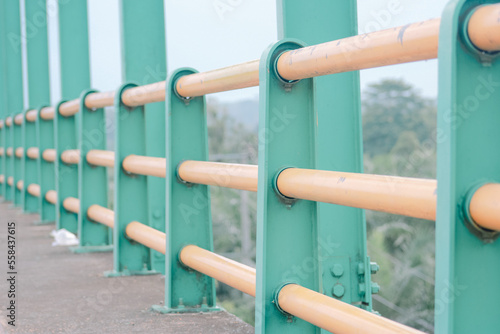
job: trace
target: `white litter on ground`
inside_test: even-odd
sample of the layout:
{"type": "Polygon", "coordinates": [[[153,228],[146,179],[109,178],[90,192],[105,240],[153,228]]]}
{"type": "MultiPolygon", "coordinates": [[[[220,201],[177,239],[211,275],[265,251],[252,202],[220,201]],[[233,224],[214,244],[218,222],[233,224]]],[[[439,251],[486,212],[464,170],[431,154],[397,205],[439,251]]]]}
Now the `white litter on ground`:
{"type": "Polygon", "coordinates": [[[78,245],[79,241],[75,234],[74,234],[70,232],[65,229],[61,229],[59,230],[54,230],[51,232],[51,236],[53,236],[55,240],[52,244],[52,246],[71,246],[78,245]]]}

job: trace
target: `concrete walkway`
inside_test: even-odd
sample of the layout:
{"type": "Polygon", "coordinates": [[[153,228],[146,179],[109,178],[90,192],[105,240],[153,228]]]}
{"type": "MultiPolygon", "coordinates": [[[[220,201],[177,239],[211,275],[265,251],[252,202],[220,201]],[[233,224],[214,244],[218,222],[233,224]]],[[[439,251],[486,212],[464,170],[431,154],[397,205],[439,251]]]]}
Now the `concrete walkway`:
{"type": "Polygon", "coordinates": [[[150,306],[164,303],[164,277],[160,275],[111,278],[103,278],[103,272],[112,269],[112,253],[73,254],[67,247],[51,247],[52,238],[49,234],[54,228],[54,224],[37,226],[33,223],[38,220],[39,216],[22,214],[20,209],[14,209],[10,203],[0,203],[0,269],[2,273],[0,280],[0,333],[122,333],[255,333],[253,328],[227,312],[219,312],[200,314],[178,314],[168,315],[155,313],[150,310],[150,306]],[[7,310],[9,303],[7,295],[9,289],[7,259],[7,224],[10,220],[16,222],[16,315],[15,328],[8,325],[7,310]]]}

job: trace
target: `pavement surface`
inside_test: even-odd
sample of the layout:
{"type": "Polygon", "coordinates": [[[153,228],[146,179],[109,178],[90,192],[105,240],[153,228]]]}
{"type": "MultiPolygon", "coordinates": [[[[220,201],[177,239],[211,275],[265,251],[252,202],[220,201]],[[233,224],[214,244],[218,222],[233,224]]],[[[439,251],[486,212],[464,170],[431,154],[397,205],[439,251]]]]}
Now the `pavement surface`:
{"type": "Polygon", "coordinates": [[[151,311],[151,306],[162,304],[164,299],[164,277],[160,275],[105,278],[103,272],[112,269],[112,253],[98,253],[74,254],[65,246],[51,246],[53,239],[50,234],[56,225],[34,225],[39,219],[38,215],[22,214],[20,208],[12,208],[12,203],[0,203],[0,333],[35,333],[39,334],[52,333],[179,333],[254,333],[253,327],[224,311],[220,312],[189,314],[159,314],[151,311]],[[8,324],[10,299],[8,295],[11,286],[8,280],[11,276],[7,265],[8,247],[7,239],[8,231],[7,222],[15,222],[16,253],[15,282],[15,327],[8,324]]]}

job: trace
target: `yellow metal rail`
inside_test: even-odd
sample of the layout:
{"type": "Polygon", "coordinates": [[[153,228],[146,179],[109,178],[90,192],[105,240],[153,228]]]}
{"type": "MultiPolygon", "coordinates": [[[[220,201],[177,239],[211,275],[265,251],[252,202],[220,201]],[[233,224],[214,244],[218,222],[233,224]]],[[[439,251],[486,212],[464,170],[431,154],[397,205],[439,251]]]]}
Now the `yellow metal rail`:
{"type": "Polygon", "coordinates": [[[166,174],[166,159],[164,158],[151,157],[134,155],[128,155],[123,161],[122,165],[124,170],[130,173],[144,175],[155,176],[164,178],[166,174]]]}
{"type": "Polygon", "coordinates": [[[95,166],[112,167],[114,166],[115,160],[115,156],[114,151],[98,150],[89,150],[91,151],[87,152],[86,158],[88,163],[95,166]]]}

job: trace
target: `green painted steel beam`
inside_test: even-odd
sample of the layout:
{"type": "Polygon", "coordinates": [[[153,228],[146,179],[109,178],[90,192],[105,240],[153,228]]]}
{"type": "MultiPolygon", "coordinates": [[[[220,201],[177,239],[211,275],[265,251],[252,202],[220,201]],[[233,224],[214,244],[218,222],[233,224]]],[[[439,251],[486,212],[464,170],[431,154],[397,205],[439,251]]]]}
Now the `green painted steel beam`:
{"type": "Polygon", "coordinates": [[[126,89],[137,86],[133,84],[125,84],[115,93],[115,155],[114,178],[115,185],[114,192],[114,211],[115,215],[113,232],[114,242],[114,270],[104,274],[109,277],[118,276],[155,274],[159,272],[152,270],[150,249],[145,246],[131,240],[126,235],[126,227],[133,220],[147,225],[148,221],[147,182],[146,176],[132,174],[125,171],[122,166],[123,160],[131,154],[146,155],[145,116],[145,106],[133,107],[125,106],[122,102],[122,94],[126,89]]]}
{"type": "Polygon", "coordinates": [[[302,43],[296,40],[283,40],[269,47],[263,54],[260,61],[259,86],[260,103],[259,124],[259,157],[257,215],[257,268],[255,318],[256,333],[317,333],[318,329],[309,323],[300,319],[290,319],[278,309],[274,300],[276,292],[286,283],[295,283],[315,291],[320,290],[320,276],[317,269],[320,264],[318,253],[319,245],[317,203],[303,200],[294,202],[278,194],[276,190],[276,178],[284,168],[293,167],[315,169],[317,164],[317,115],[314,100],[314,79],[306,79],[291,83],[282,81],[275,69],[275,63],[282,52],[303,47],[302,43]]]}
{"type": "MultiPolygon", "coordinates": [[[[90,74],[89,41],[87,15],[87,0],[60,2],[58,7],[59,11],[59,31],[61,79],[61,96],[62,100],[58,105],[65,101],[78,98],[83,91],[90,88],[90,74]]],[[[66,197],[78,197],[78,165],[67,165],[62,162],[60,157],[62,152],[69,149],[77,149],[79,136],[79,123],[80,113],[69,117],[61,116],[57,108],[54,120],[55,134],[54,138],[56,151],[58,156],[55,163],[56,173],[56,188],[58,196],[56,208],[56,220],[57,228],[65,228],[73,233],[77,233],[77,215],[65,210],[62,204],[66,197]]]]}
{"type": "Polygon", "coordinates": [[[92,205],[99,205],[106,208],[108,207],[108,176],[106,167],[90,165],[87,161],[86,156],[90,150],[106,150],[106,144],[107,140],[106,131],[106,117],[104,108],[94,109],[87,108],[84,101],[88,94],[95,92],[94,90],[89,90],[83,92],[80,98],[80,125],[78,143],[78,148],[80,152],[80,157],[78,165],[78,197],[80,201],[80,214],[78,216],[78,228],[79,246],[71,249],[78,253],[112,251],[113,249],[110,236],[112,232],[109,227],[92,221],[88,218],[87,213],[88,208],[92,205]]]}
{"type": "MultiPolygon", "coordinates": [[[[370,260],[367,256],[366,237],[366,224],[363,210],[354,208],[323,203],[319,203],[319,234],[325,239],[319,244],[318,255],[321,261],[322,292],[348,303],[358,305],[365,309],[371,310],[370,260]],[[333,289],[340,286],[344,292],[341,296],[333,294],[333,289]],[[342,269],[340,275],[332,275],[333,267],[342,269]]],[[[350,72],[316,78],[314,97],[316,110],[318,117],[318,126],[317,169],[326,170],[363,173],[362,123],[361,119],[359,71],[350,72]]],[[[277,0],[278,26],[278,38],[297,38],[310,45],[316,44],[357,35],[357,0],[319,0],[311,2],[296,0],[277,0]]]]}
{"type": "MultiPolygon", "coordinates": [[[[23,203],[23,199],[24,187],[21,189],[18,188],[17,183],[23,178],[23,174],[24,160],[25,152],[22,157],[17,157],[16,150],[23,147],[23,132],[22,125],[16,125],[13,119],[12,129],[13,133],[13,145],[12,143],[13,151],[13,174],[14,178],[13,189],[14,194],[13,201],[15,207],[22,207],[23,203]]],[[[18,113],[14,113],[15,116],[18,113]]],[[[23,121],[24,124],[24,118],[23,121]]]]}
{"type": "Polygon", "coordinates": [[[205,96],[186,99],[179,97],[176,93],[175,85],[179,77],[197,72],[189,68],[182,68],[175,71],[169,76],[166,87],[167,115],[166,123],[167,139],[167,169],[166,173],[167,221],[166,233],[167,239],[165,287],[165,305],[154,307],[158,311],[166,313],[173,312],[203,312],[216,310],[215,285],[212,278],[189,269],[180,263],[179,258],[182,247],[192,244],[213,252],[213,242],[211,208],[210,194],[209,187],[205,185],[180,182],[177,173],[177,167],[182,161],[187,160],[208,161],[208,135],[205,96]]]}
{"type": "MultiPolygon", "coordinates": [[[[7,99],[7,85],[6,70],[5,49],[3,46],[0,50],[0,119],[3,123],[3,126],[0,130],[0,147],[3,148],[4,152],[2,156],[0,156],[0,175],[4,175],[4,181],[0,185],[0,195],[6,200],[7,167],[6,164],[7,159],[6,155],[7,141],[6,135],[8,130],[5,121],[8,114],[7,99]]],[[[6,45],[5,18],[5,10],[4,5],[0,5],[0,45],[6,45]]]]}
{"type": "MultiPolygon", "coordinates": [[[[7,105],[8,115],[13,117],[23,111],[23,85],[22,62],[21,34],[20,11],[20,0],[3,1],[4,11],[4,18],[6,43],[4,48],[6,64],[5,69],[7,83],[7,105]]],[[[21,206],[21,192],[16,188],[16,184],[22,177],[21,169],[22,167],[21,160],[15,157],[14,153],[16,148],[22,146],[21,128],[13,124],[9,130],[10,134],[8,134],[10,142],[6,144],[13,148],[13,155],[7,159],[8,166],[7,171],[8,176],[14,176],[14,182],[12,187],[7,186],[6,192],[9,193],[7,199],[13,200],[15,206],[21,206]]]]}
{"type": "MultiPolygon", "coordinates": [[[[164,7],[163,0],[136,1],[132,0],[120,0],[122,44],[122,71],[125,82],[132,82],[143,85],[165,80],[167,71],[166,66],[166,49],[164,7]]],[[[165,102],[160,102],[145,105],[146,147],[146,156],[165,157],[165,102]]],[[[152,176],[147,176],[148,196],[148,225],[160,231],[165,231],[165,179],[152,176]]],[[[151,250],[152,269],[165,273],[165,256],[155,250],[151,250]]]]}
{"type": "MultiPolygon", "coordinates": [[[[26,43],[27,78],[28,96],[28,103],[27,110],[39,108],[50,104],[49,56],[48,51],[47,18],[46,0],[35,1],[24,0],[25,12],[25,25],[27,34],[26,43]]],[[[25,185],[25,189],[32,183],[39,184],[41,180],[39,171],[40,161],[25,157],[24,173],[23,177],[25,185]]],[[[25,153],[31,147],[38,147],[40,139],[40,129],[37,129],[37,123],[25,121],[23,126],[24,136],[24,147],[25,153]]],[[[39,198],[34,197],[25,191],[23,201],[23,208],[25,212],[41,212],[42,205],[39,198]]]]}
{"type": "Polygon", "coordinates": [[[466,34],[467,20],[474,7],[499,1],[487,0],[451,0],[445,9],[441,21],[439,44],[439,89],[437,142],[438,146],[437,167],[438,192],[436,224],[436,277],[435,300],[435,333],[498,333],[500,326],[497,298],[500,294],[498,279],[500,275],[500,242],[497,233],[473,228],[468,211],[468,201],[476,188],[487,182],[500,182],[500,157],[497,152],[500,135],[498,128],[500,121],[500,64],[499,53],[491,54],[478,51],[471,45],[466,34]]]}
{"type": "MultiPolygon", "coordinates": [[[[39,200],[40,210],[40,221],[36,224],[50,224],[56,222],[56,206],[52,203],[48,202],[44,195],[50,190],[56,190],[55,175],[55,162],[45,161],[42,156],[43,152],[47,149],[55,149],[54,132],[54,120],[45,120],[40,117],[37,117],[36,124],[39,152],[38,167],[40,186],[40,196],[39,200]]],[[[39,115],[42,108],[38,108],[38,115],[39,115]]]]}

